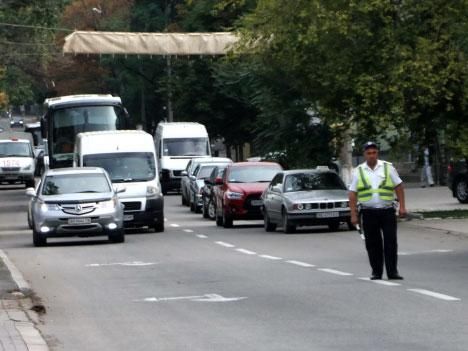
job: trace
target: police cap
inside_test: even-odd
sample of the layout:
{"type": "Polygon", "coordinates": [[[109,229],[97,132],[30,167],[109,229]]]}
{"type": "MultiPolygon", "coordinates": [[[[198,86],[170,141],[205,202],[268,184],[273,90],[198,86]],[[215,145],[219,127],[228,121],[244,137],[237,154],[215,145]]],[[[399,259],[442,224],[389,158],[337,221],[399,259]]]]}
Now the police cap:
{"type": "Polygon", "coordinates": [[[373,141],[369,141],[367,142],[363,145],[363,149],[364,151],[370,148],[374,148],[378,149],[378,145],[374,142],[373,141]]]}

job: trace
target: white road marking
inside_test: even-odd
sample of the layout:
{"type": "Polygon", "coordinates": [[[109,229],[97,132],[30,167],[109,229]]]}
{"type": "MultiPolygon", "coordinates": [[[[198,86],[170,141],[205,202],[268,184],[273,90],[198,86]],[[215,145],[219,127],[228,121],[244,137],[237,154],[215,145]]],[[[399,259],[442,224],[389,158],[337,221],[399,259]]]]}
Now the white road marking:
{"type": "Polygon", "coordinates": [[[132,262],[110,263],[95,263],[84,265],[87,267],[92,267],[111,266],[148,266],[155,265],[158,263],[148,262],[134,261],[132,262]]]}
{"type": "Polygon", "coordinates": [[[219,245],[224,247],[231,248],[235,247],[235,245],[221,241],[216,241],[215,243],[219,245]]]}
{"type": "Polygon", "coordinates": [[[354,274],[341,271],[328,268],[318,268],[318,270],[324,272],[337,275],[344,276],[351,276],[354,274]]]}
{"type": "Polygon", "coordinates": [[[292,260],[287,260],[289,261],[285,261],[288,263],[299,266],[308,268],[311,267],[315,267],[315,265],[300,261],[292,260]]]}
{"type": "Polygon", "coordinates": [[[413,251],[415,252],[408,251],[404,251],[397,253],[402,256],[415,255],[421,254],[440,253],[449,253],[455,251],[451,249],[433,249],[435,250],[419,251],[413,251]]]}
{"type": "Polygon", "coordinates": [[[236,251],[249,255],[255,255],[256,253],[256,252],[240,248],[236,249],[236,251]]]}
{"type": "Polygon", "coordinates": [[[365,281],[368,281],[377,284],[387,286],[401,286],[401,284],[384,280],[372,280],[368,277],[362,277],[357,279],[365,281]]]}
{"type": "Polygon", "coordinates": [[[190,229],[184,229],[183,231],[187,233],[193,233],[194,231],[190,229]]]}
{"type": "Polygon", "coordinates": [[[201,239],[205,239],[209,237],[208,236],[201,234],[197,234],[196,236],[201,239]]]}
{"type": "Polygon", "coordinates": [[[460,301],[461,299],[451,296],[435,292],[423,289],[406,289],[409,291],[421,294],[432,297],[447,301],[460,301]]]}
{"type": "Polygon", "coordinates": [[[227,298],[222,296],[218,294],[204,294],[206,295],[191,296],[169,297],[157,298],[159,297],[151,297],[145,298],[141,300],[135,300],[135,302],[160,302],[181,301],[186,300],[194,302],[233,302],[243,300],[248,298],[246,297],[233,297],[227,298]]]}
{"type": "Polygon", "coordinates": [[[275,256],[267,255],[259,255],[259,257],[271,260],[282,260],[283,258],[275,256]]]}
{"type": "Polygon", "coordinates": [[[170,224],[170,228],[171,227],[177,228],[181,226],[177,224],[176,224],[170,224]]]}

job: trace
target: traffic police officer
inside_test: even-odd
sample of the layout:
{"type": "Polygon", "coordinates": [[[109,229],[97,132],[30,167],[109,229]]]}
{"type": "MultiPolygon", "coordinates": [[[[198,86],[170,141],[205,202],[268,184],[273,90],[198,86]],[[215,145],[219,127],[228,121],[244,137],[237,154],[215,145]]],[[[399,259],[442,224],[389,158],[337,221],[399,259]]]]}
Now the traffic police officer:
{"type": "Polygon", "coordinates": [[[399,203],[399,217],[406,217],[404,190],[401,179],[392,164],[378,159],[378,148],[375,142],[367,142],[364,146],[364,156],[366,161],[355,169],[349,190],[349,195],[351,214],[351,222],[355,225],[359,224],[358,202],[362,221],[362,228],[364,232],[366,246],[372,271],[371,280],[382,279],[384,260],[388,279],[404,279],[399,274],[397,267],[397,224],[394,204],[395,192],[399,203]]]}

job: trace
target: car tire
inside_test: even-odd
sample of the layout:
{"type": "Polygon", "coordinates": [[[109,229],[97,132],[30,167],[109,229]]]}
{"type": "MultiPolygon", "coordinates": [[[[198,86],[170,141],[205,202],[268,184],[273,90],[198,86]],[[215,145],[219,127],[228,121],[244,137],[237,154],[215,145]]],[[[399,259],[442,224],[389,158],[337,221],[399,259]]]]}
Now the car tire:
{"type": "Polygon", "coordinates": [[[284,233],[288,234],[293,233],[296,231],[296,226],[292,224],[288,218],[287,214],[285,210],[284,209],[282,215],[283,229],[284,233]]]}
{"type": "Polygon", "coordinates": [[[26,188],[35,188],[35,180],[33,179],[31,180],[27,180],[25,183],[26,188]]]}
{"type": "Polygon", "coordinates": [[[277,225],[277,224],[271,222],[271,221],[266,209],[264,209],[264,228],[266,232],[272,232],[276,231],[277,225]]]}
{"type": "Polygon", "coordinates": [[[33,243],[35,247],[43,247],[47,245],[47,237],[44,235],[42,235],[35,230],[33,228],[33,243]]]}
{"type": "Polygon", "coordinates": [[[120,229],[111,234],[109,234],[109,240],[113,243],[122,243],[126,240],[125,239],[124,229],[120,229]]]}
{"type": "Polygon", "coordinates": [[[184,196],[183,191],[181,196],[182,200],[182,202],[181,200],[182,206],[187,206],[188,204],[186,198],[184,196]]]}
{"type": "Polygon", "coordinates": [[[232,228],[233,226],[233,219],[232,217],[228,215],[223,211],[223,216],[222,218],[223,224],[222,224],[224,228],[232,228]]]}
{"type": "Polygon", "coordinates": [[[208,219],[209,217],[208,208],[208,204],[206,204],[206,201],[204,197],[203,199],[202,212],[203,218],[208,219]]]}
{"type": "Polygon", "coordinates": [[[455,183],[454,188],[454,192],[455,196],[460,203],[468,203],[468,184],[467,180],[463,179],[460,179],[455,183]]]}
{"type": "Polygon", "coordinates": [[[216,218],[216,207],[215,202],[211,199],[210,199],[207,206],[208,218],[212,220],[215,220],[216,218]]]}
{"type": "Polygon", "coordinates": [[[195,202],[194,204],[193,200],[192,198],[189,202],[190,206],[190,210],[191,212],[195,212],[195,202]]]}

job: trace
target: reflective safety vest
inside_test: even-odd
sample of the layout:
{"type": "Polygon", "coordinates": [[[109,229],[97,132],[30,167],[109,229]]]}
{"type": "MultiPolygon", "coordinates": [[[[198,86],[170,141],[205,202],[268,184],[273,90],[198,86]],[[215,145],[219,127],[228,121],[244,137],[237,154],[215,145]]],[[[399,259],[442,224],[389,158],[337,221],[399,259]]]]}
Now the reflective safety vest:
{"type": "Polygon", "coordinates": [[[357,193],[358,201],[362,203],[371,200],[374,193],[378,194],[380,199],[386,201],[394,201],[394,190],[395,186],[390,176],[389,171],[389,164],[386,162],[384,162],[384,173],[385,177],[377,189],[373,189],[369,180],[362,167],[363,166],[358,166],[358,176],[357,193]]]}

